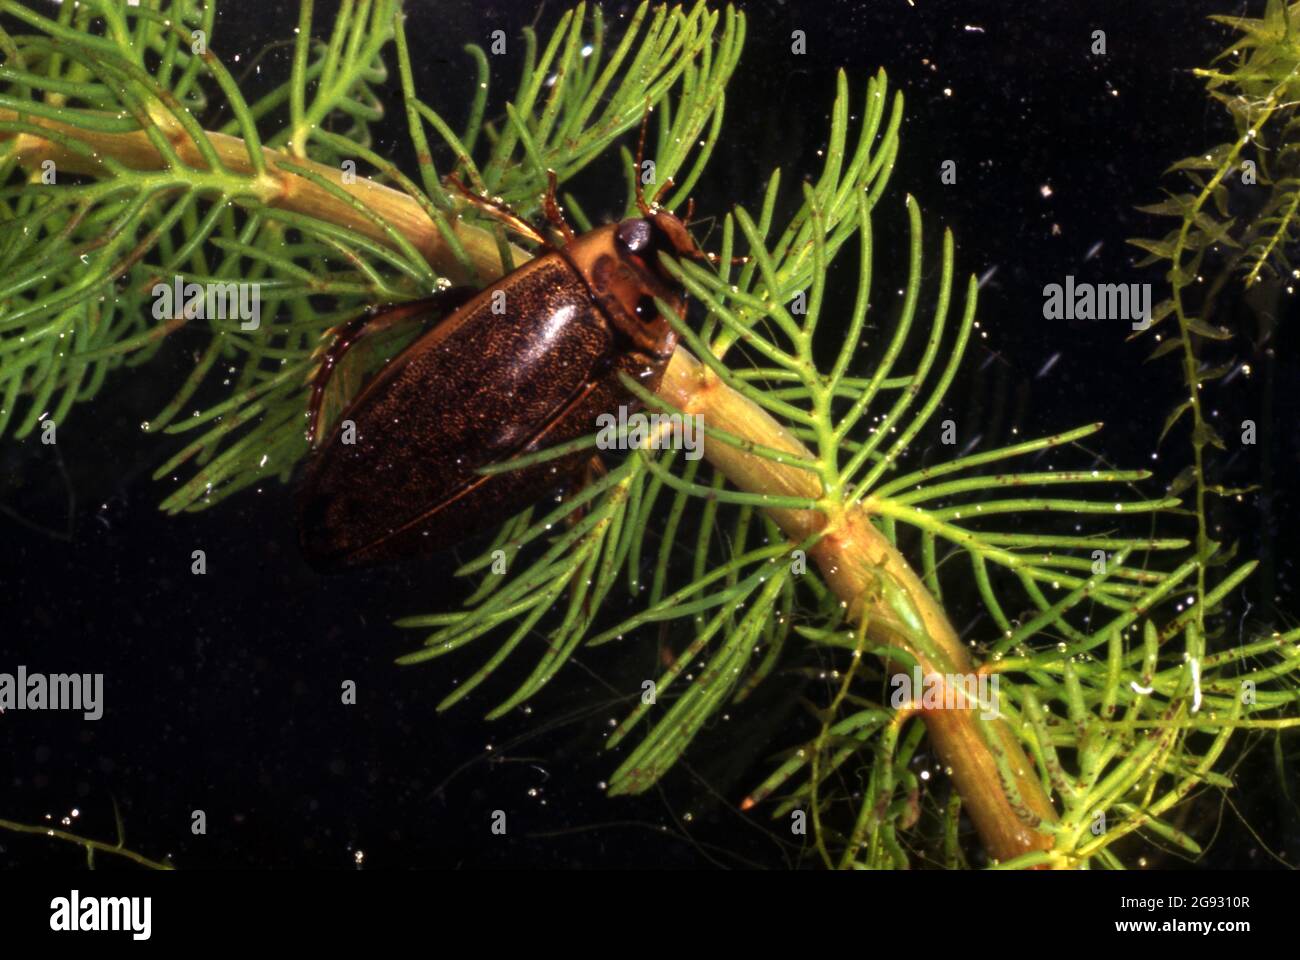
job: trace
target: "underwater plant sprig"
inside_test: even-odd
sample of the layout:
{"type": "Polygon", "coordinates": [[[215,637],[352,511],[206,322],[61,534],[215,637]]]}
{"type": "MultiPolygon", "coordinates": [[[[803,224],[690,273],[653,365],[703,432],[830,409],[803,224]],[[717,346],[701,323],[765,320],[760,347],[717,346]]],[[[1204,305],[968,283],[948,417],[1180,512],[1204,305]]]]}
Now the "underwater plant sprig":
{"type": "MultiPolygon", "coordinates": [[[[904,867],[930,841],[951,866],[970,862],[958,840],[964,812],[991,858],[1016,866],[1120,865],[1112,844],[1134,832],[1195,851],[1166,815],[1199,784],[1229,785],[1213,768],[1235,731],[1294,723],[1295,636],[1262,639],[1241,656],[1209,649],[1198,618],[1240,582],[1237,573],[1205,592],[1189,617],[1175,593],[1203,568],[1180,538],[1154,535],[1148,523],[1176,504],[1174,498],[1074,493],[1143,482],[1146,472],[1078,467],[1014,473],[1015,459],[1052,452],[1071,457],[1096,424],[915,469],[908,456],[940,409],[977,322],[975,278],[958,284],[952,235],[944,232],[934,301],[923,311],[921,207],[905,197],[908,275],[883,342],[862,346],[880,325],[872,298],[875,225],[899,151],[903,102],[879,73],[856,98],[840,75],[821,174],[799,185],[796,212],[778,224],[781,172],[773,172],[756,215],[739,202],[722,220],[716,264],[664,261],[705,317],[676,327],[682,343],[649,407],[705,418],[705,460],[657,452],[648,439],[579,494],[517,515],[459,572],[482,579],[462,608],[406,617],[398,625],[427,632],[405,663],[427,660],[495,638],[498,646],[440,707],[476,694],[502,663],[543,646],[527,676],[489,715],[515,709],[556,677],[580,647],[631,641],[649,624],[675,624],[682,648],[606,742],[627,752],[608,784],[612,795],[648,789],[671,769],[706,723],[808,651],[844,665],[813,740],[795,748],[745,805],[788,788],[775,813],[810,809],[820,855],[834,866],[904,867]],[[997,715],[887,702],[890,673],[915,668],[936,676],[999,678],[997,715]],[[939,575],[949,558],[961,558],[991,623],[979,663],[953,627],[939,575]],[[938,810],[908,766],[924,741],[934,745],[956,788],[938,810]],[[831,315],[831,265],[846,257],[857,270],[847,318],[831,315]],[[639,609],[610,627],[599,616],[617,589],[639,609]],[[867,770],[867,789],[855,795],[843,772],[867,770]],[[1244,678],[1259,688],[1251,705],[1232,695],[1244,678]],[[1081,528],[1066,534],[1046,520],[1064,513],[1081,528]],[[500,553],[509,573],[487,573],[500,553]]],[[[31,33],[0,33],[0,216],[11,225],[0,253],[8,277],[0,297],[0,418],[23,406],[18,434],[103,396],[121,366],[142,366],[176,328],[208,326],[194,369],[148,430],[193,437],[158,468],[158,478],[186,476],[163,502],[168,511],[205,509],[270,475],[287,479],[303,453],[307,382],[322,334],[370,302],[416,298],[453,282],[487,282],[531,256],[443,185],[452,172],[525,214],[534,213],[549,169],[562,182],[587,169],[651,112],[656,180],[677,179],[665,206],[683,204],[722,138],[726,87],[742,49],[746,20],[735,10],[641,4],[613,41],[597,7],[568,10],[544,44],[526,31],[519,86],[493,115],[486,52],[473,47],[468,127],[457,133],[418,92],[399,4],[381,0],[345,5],[323,41],[313,35],[312,3],[303,2],[289,79],[249,104],[220,58],[211,3],[65,5],[52,20],[10,0],[0,4],[31,33]],[[153,285],[179,271],[204,283],[257,282],[268,294],[258,328],[151,314],[153,285]],[[407,176],[372,148],[385,57],[392,55],[419,176],[407,176]],[[181,417],[222,370],[230,381],[227,397],[181,417]],[[232,118],[210,131],[199,120],[218,101],[232,118]],[[40,181],[47,160],[62,179],[40,181]]]]}
{"type": "MultiPolygon", "coordinates": [[[[1291,260],[1300,223],[1300,120],[1300,46],[1296,29],[1300,4],[1268,0],[1263,17],[1212,16],[1237,32],[1232,43],[1217,56],[1212,67],[1191,71],[1206,81],[1207,94],[1224,107],[1234,127],[1234,138],[1173,163],[1169,168],[1187,188],[1139,210],[1176,221],[1161,239],[1133,238],[1129,242],[1147,254],[1137,265],[1164,264],[1170,295],[1153,309],[1147,325],[1133,336],[1153,336],[1158,342],[1150,358],[1178,354],[1187,395],[1166,417],[1160,440],[1185,419],[1189,420],[1193,461],[1171,487],[1175,493],[1191,488],[1197,524],[1196,549],[1205,562],[1197,574],[1197,596],[1201,601],[1211,587],[1208,577],[1218,545],[1210,535],[1210,497],[1234,497],[1247,492],[1212,481],[1211,453],[1228,449],[1222,434],[1205,413],[1204,388],[1249,368],[1214,354],[1230,347],[1235,331],[1219,319],[1224,291],[1239,283],[1247,291],[1246,304],[1267,303],[1268,289],[1290,281],[1295,271],[1291,260]],[[1178,327],[1166,335],[1170,317],[1178,327]],[[1228,187],[1239,182],[1242,188],[1234,194],[1228,187]]],[[[1268,341],[1274,310],[1254,309],[1261,328],[1258,340],[1268,341]]],[[[1202,632],[1206,631],[1206,605],[1198,602],[1194,615],[1202,632]]]]}

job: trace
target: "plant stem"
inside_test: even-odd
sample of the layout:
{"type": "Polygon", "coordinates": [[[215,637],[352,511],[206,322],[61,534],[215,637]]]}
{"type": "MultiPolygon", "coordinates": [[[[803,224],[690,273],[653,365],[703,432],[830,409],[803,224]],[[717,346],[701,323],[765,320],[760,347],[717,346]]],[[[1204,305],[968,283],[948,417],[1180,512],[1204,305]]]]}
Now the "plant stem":
{"type": "MultiPolygon", "coordinates": [[[[812,552],[825,579],[856,623],[865,618],[869,638],[913,653],[925,674],[970,674],[974,667],[946,615],[902,556],[870,522],[870,501],[848,510],[840,500],[828,500],[819,511],[769,508],[767,512],[794,543],[822,533],[812,552]],[[923,629],[906,631],[898,621],[897,604],[886,601],[881,581],[902,592],[923,629]]],[[[1052,847],[1051,834],[1037,827],[1058,817],[1009,724],[1003,719],[983,720],[974,709],[921,710],[937,754],[947,768],[990,855],[1002,861],[1052,847]]],[[[334,223],[390,246],[393,239],[373,220],[312,180],[284,167],[285,162],[339,182],[337,169],[264,148],[265,172],[255,173],[244,141],[209,131],[208,138],[223,167],[242,188],[236,196],[334,223]]],[[[664,401],[688,413],[702,413],[709,425],[771,448],[784,449],[807,461],[815,457],[762,409],[727,386],[682,348],[668,364],[659,392],[664,401]]],[[[94,176],[105,172],[98,158],[107,157],[134,170],[160,170],[166,161],[144,133],[115,134],[0,109],[0,121],[49,129],[93,150],[88,158],[34,132],[0,131],[0,150],[8,145],[26,169],[38,169],[47,158],[61,171],[94,176]]],[[[416,198],[358,176],[340,186],[420,251],[437,273],[459,283],[468,279],[463,267],[416,198]]],[[[726,443],[707,444],[706,457],[737,489],[762,495],[823,499],[820,479],[807,471],[744,452],[726,443]]],[[[481,277],[499,276],[503,270],[493,235],[455,220],[452,229],[481,277]]],[[[182,134],[170,144],[183,163],[200,171],[209,169],[194,143],[182,134]]],[[[517,264],[529,258],[526,251],[513,249],[517,264]]]]}
{"type": "MultiPolygon", "coordinates": [[[[869,638],[904,649],[916,657],[924,674],[970,674],[974,667],[946,616],[903,557],[870,521],[867,505],[850,509],[833,500],[822,510],[767,509],[768,513],[794,543],[822,534],[812,553],[826,581],[857,623],[866,618],[869,638]],[[904,591],[923,624],[925,645],[918,644],[913,634],[904,632],[876,582],[877,577],[888,577],[904,591]]],[[[976,709],[920,711],[939,757],[950,770],[964,805],[992,857],[1003,860],[1052,846],[1051,836],[1034,828],[1042,821],[1055,821],[1056,815],[1014,733],[1003,719],[981,720],[976,709]]],[[[680,348],[671,360],[658,392],[662,398],[684,412],[703,415],[708,425],[809,461],[814,455],[760,407],[722,383],[717,376],[680,348]]],[[[706,444],[705,457],[740,490],[770,495],[821,498],[820,480],[806,470],[747,453],[729,444],[706,444]]]]}
{"type": "MultiPolygon", "coordinates": [[[[363,177],[344,183],[339,169],[268,148],[261,149],[267,170],[259,175],[254,170],[246,143],[240,138],[210,131],[206,134],[225,172],[241,189],[236,198],[311,216],[342,227],[391,247],[393,241],[380,224],[311,179],[284,168],[287,163],[335,183],[413,245],[439,274],[461,283],[471,279],[422,207],[410,196],[363,177]]],[[[43,128],[89,147],[94,154],[90,157],[35,134],[0,130],[0,152],[13,151],[25,170],[40,170],[43,160],[53,160],[57,172],[96,176],[106,173],[98,157],[107,157],[133,170],[156,171],[167,165],[145,132],[109,133],[0,108],[0,124],[22,122],[31,127],[43,128]]],[[[451,225],[475,270],[483,277],[501,276],[502,266],[494,236],[457,220],[451,225]]],[[[182,133],[170,144],[184,164],[197,170],[209,170],[194,142],[182,133]]],[[[511,248],[517,263],[529,259],[529,253],[519,248],[511,248]]]]}
{"type": "Polygon", "coordinates": [[[172,870],[172,866],[166,862],[154,861],[118,844],[112,844],[87,838],[64,830],[44,825],[29,825],[0,818],[0,829],[26,834],[56,838],[80,845],[86,849],[89,855],[96,851],[122,857],[142,866],[156,870],[172,870]]]}

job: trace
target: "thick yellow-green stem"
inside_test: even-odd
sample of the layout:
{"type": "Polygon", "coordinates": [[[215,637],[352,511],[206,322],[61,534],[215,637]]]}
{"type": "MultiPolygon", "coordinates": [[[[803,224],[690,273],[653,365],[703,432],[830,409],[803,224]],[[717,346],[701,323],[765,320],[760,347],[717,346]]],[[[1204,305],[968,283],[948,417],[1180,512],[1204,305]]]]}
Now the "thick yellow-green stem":
{"type": "MultiPolygon", "coordinates": [[[[376,220],[310,179],[281,168],[281,162],[307,168],[338,185],[419,250],[438,274],[460,281],[470,279],[422,207],[409,196],[360,176],[344,182],[339,169],[269,149],[262,152],[267,164],[264,174],[255,175],[244,140],[215,132],[206,133],[225,170],[245,179],[241,195],[250,201],[319,218],[386,245],[393,243],[390,236],[376,220]]],[[[34,134],[0,131],[0,155],[13,149],[24,169],[39,170],[43,161],[54,160],[56,171],[93,176],[104,173],[98,157],[108,157],[133,170],[157,170],[163,166],[159,152],[143,132],[120,134],[96,132],[28,115],[22,119],[91,147],[96,157],[88,157],[34,134]]],[[[461,244],[477,272],[484,277],[500,276],[502,269],[495,239],[485,231],[456,222],[454,226],[461,244]]],[[[199,169],[207,168],[197,148],[183,131],[173,130],[170,138],[174,150],[186,165],[199,169]]],[[[0,108],[0,121],[13,122],[19,118],[15,111],[0,108]]],[[[528,252],[516,248],[519,262],[528,259],[528,252]]]]}
{"type": "MultiPolygon", "coordinates": [[[[912,653],[927,674],[969,674],[973,667],[945,614],[900,553],[875,528],[865,507],[850,509],[832,501],[819,510],[769,510],[774,520],[794,543],[822,534],[812,553],[828,585],[843,602],[854,620],[865,618],[871,638],[912,653]],[[926,642],[923,648],[897,627],[894,609],[882,599],[882,578],[901,589],[922,621],[926,642]]],[[[1051,847],[1051,836],[1038,826],[1057,817],[1017,739],[1005,720],[982,720],[977,710],[925,710],[922,715],[939,757],[948,768],[970,816],[991,856],[1003,860],[1051,847]]],[[[760,407],[733,391],[684,350],[678,350],[667,370],[659,393],[668,403],[690,413],[702,413],[708,426],[810,459],[811,454],[760,407]]],[[[244,143],[237,138],[209,133],[218,157],[229,172],[246,177],[249,200],[321,218],[388,245],[392,240],[376,222],[325,189],[281,167],[281,159],[302,166],[304,161],[266,150],[266,171],[256,177],[244,143]]],[[[438,273],[461,282],[465,272],[417,200],[364,178],[341,186],[418,249],[438,273]]],[[[707,445],[706,456],[735,486],[747,492],[821,499],[820,483],[812,474],[717,442],[707,445]]],[[[162,157],[143,133],[105,135],[26,116],[27,121],[63,133],[132,169],[161,169],[162,157]]],[[[91,175],[101,173],[101,164],[37,135],[0,132],[0,151],[14,150],[25,169],[39,169],[42,160],[53,159],[60,170],[91,175]]],[[[496,242],[487,232],[456,221],[453,229],[475,268],[484,278],[501,274],[496,242]]],[[[188,138],[178,135],[171,142],[184,163],[202,171],[206,165],[188,138]]],[[[316,172],[337,179],[338,169],[314,164],[316,172]]],[[[0,108],[0,122],[17,120],[16,113],[0,108]]]]}
{"type": "MultiPolygon", "coordinates": [[[[866,618],[869,638],[907,651],[918,660],[924,673],[945,676],[970,674],[974,666],[943,611],[899,552],[870,521],[866,510],[831,502],[821,510],[772,509],[767,512],[795,544],[822,534],[812,552],[828,585],[845,604],[854,622],[866,618]],[[902,589],[919,616],[929,643],[923,650],[897,626],[897,618],[878,585],[885,576],[902,589]]],[[[939,709],[922,713],[936,751],[951,772],[967,810],[991,854],[1003,860],[1052,845],[1049,835],[1034,828],[1043,820],[1055,820],[1055,812],[1012,731],[1003,720],[983,721],[976,709],[939,709]]],[[[667,371],[658,393],[668,402],[688,413],[702,414],[708,426],[811,461],[812,454],[765,411],[731,389],[696,359],[679,349],[667,371]]],[[[820,499],[820,481],[808,471],[749,453],[735,446],[716,442],[706,445],[706,458],[737,487],[751,493],[820,499]]]]}

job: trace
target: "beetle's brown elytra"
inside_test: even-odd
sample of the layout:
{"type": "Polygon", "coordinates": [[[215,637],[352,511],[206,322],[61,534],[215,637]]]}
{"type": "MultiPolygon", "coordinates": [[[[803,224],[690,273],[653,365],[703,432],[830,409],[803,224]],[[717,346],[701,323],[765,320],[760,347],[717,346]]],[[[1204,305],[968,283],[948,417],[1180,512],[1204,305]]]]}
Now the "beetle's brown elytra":
{"type": "Polygon", "coordinates": [[[684,318],[684,291],[660,265],[659,254],[705,259],[680,218],[645,201],[637,181],[639,216],[576,236],[559,213],[552,172],[544,206],[549,222],[566,241],[558,247],[500,205],[469,195],[473,203],[543,246],[541,254],[470,298],[403,350],[360,391],[330,430],[317,438],[315,423],[325,384],[342,353],[370,328],[432,316],[439,309],[433,300],[387,308],[340,330],[317,373],[309,419],[316,450],[307,467],[297,500],[301,541],[307,560],[323,571],[373,565],[443,549],[476,532],[496,525],[580,475],[591,454],[584,451],[512,471],[483,476],[482,468],[592,434],[599,414],[639,406],[619,377],[627,374],[654,391],[676,346],[676,333],[654,306],[656,297],[684,318]],[[350,422],[354,442],[342,443],[343,423],[350,422]]]}

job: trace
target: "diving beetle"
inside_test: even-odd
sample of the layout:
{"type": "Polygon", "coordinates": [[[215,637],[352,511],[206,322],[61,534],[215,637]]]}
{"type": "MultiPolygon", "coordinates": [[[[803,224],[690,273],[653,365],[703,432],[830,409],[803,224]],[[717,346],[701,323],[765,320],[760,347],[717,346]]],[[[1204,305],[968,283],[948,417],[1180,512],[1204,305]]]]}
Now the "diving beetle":
{"type": "Polygon", "coordinates": [[[671,179],[648,204],[635,176],[638,216],[576,235],[564,219],[555,200],[556,176],[550,171],[543,212],[565,242],[556,245],[502,204],[476,196],[453,177],[447,178],[475,206],[541,247],[539,255],[480,291],[449,290],[446,295],[385,308],[339,328],[315,375],[308,416],[313,451],[297,496],[301,546],[308,561],[323,573],[380,564],[445,548],[505,520],[554,491],[579,481],[592,455],[584,450],[510,471],[485,475],[479,470],[594,433],[598,415],[639,406],[620,373],[654,391],[675,348],[677,335],[655,306],[656,297],[684,318],[685,292],[661,266],[660,252],[693,259],[715,259],[696,245],[683,220],[657,206],[671,179]],[[361,337],[393,324],[431,318],[456,298],[464,300],[372,377],[322,438],[316,429],[325,388],[341,356],[361,337]],[[353,442],[343,443],[342,429],[350,422],[353,442]]]}

